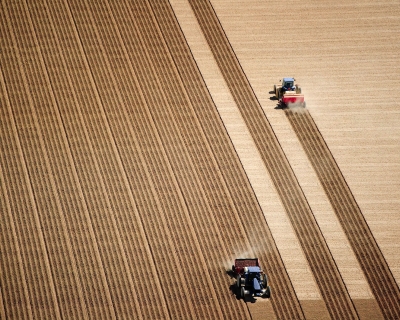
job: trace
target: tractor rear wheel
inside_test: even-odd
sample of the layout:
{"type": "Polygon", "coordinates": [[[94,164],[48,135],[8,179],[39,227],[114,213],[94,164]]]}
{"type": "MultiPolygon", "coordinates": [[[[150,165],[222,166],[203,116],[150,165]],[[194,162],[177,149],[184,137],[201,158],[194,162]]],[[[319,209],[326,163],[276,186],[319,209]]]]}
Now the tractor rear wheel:
{"type": "Polygon", "coordinates": [[[270,286],[267,286],[265,296],[266,298],[270,298],[271,294],[271,290],[270,286]]]}
{"type": "Polygon", "coordinates": [[[240,288],[241,286],[241,275],[239,275],[237,276],[237,280],[236,284],[237,288],[240,288]]]}
{"type": "Polygon", "coordinates": [[[277,88],[276,92],[276,96],[278,100],[281,98],[281,89],[279,88],[277,88]]]}
{"type": "Polygon", "coordinates": [[[243,298],[244,300],[245,296],[245,289],[243,286],[241,289],[241,298],[243,298]]]}

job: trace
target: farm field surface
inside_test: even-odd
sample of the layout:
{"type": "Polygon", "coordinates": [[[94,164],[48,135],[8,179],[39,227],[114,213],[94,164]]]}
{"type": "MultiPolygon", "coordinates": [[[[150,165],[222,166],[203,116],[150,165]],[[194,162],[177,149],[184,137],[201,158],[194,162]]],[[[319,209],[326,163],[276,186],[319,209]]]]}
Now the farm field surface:
{"type": "Polygon", "coordinates": [[[0,10],[0,319],[400,319],[400,105],[396,91],[400,84],[400,7],[396,1],[292,1],[290,5],[256,0],[156,0],[114,1],[100,0],[1,1],[0,10]],[[228,272],[235,258],[258,257],[272,289],[271,299],[241,300],[235,290],[236,279],[228,272]],[[273,85],[286,76],[294,76],[301,86],[307,103],[307,108],[280,108],[272,95],[273,85]]]}

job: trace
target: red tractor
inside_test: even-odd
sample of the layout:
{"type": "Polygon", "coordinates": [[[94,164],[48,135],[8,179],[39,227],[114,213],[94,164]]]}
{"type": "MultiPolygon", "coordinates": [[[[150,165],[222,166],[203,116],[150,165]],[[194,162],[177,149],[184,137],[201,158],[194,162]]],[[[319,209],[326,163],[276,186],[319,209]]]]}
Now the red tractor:
{"type": "Polygon", "coordinates": [[[284,106],[292,106],[290,105],[305,107],[306,105],[303,94],[301,94],[301,89],[298,84],[295,84],[295,78],[283,78],[284,81],[280,80],[281,84],[278,85],[274,85],[274,93],[280,104],[284,106]]]}
{"type": "Polygon", "coordinates": [[[244,259],[235,259],[234,265],[232,266],[232,270],[233,274],[237,277],[236,285],[238,292],[242,298],[253,297],[257,297],[270,298],[271,293],[271,289],[268,283],[267,275],[263,273],[259,265],[258,258],[248,258],[244,259]]]}

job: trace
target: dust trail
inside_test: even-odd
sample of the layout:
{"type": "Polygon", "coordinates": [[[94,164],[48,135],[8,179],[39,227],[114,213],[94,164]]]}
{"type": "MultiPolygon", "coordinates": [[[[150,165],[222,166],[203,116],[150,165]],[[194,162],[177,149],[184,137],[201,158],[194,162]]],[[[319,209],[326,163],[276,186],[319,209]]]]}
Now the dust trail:
{"type": "Polygon", "coordinates": [[[257,245],[253,246],[247,250],[243,251],[236,251],[231,257],[226,259],[223,263],[223,265],[227,270],[231,270],[235,259],[244,258],[258,258],[259,255],[266,249],[261,246],[257,245]]]}
{"type": "Polygon", "coordinates": [[[306,108],[301,105],[303,104],[297,103],[288,103],[287,105],[288,109],[294,113],[302,114],[306,113],[306,108]]]}

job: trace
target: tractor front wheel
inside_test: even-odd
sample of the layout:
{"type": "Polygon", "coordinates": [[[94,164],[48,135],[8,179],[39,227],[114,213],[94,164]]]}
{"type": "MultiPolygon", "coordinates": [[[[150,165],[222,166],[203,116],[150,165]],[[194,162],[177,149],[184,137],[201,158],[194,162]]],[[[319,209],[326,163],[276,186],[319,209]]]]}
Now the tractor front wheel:
{"type": "Polygon", "coordinates": [[[265,273],[262,277],[262,284],[263,288],[266,288],[267,287],[268,279],[266,274],[265,273]]]}

